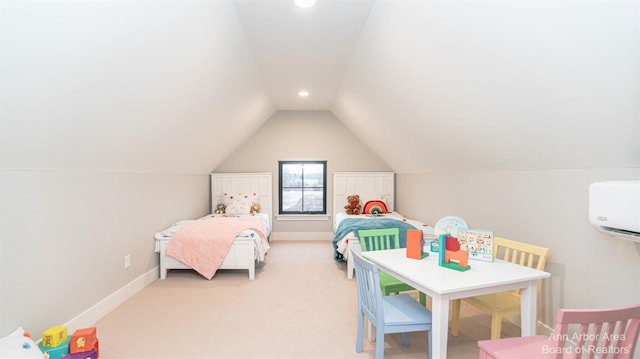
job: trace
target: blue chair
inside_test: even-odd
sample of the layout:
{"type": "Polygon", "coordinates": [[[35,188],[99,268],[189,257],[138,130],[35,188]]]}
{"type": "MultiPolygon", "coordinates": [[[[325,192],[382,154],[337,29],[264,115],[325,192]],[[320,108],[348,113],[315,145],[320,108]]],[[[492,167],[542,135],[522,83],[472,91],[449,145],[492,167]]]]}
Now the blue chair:
{"type": "Polygon", "coordinates": [[[365,316],[376,328],[376,359],[382,359],[384,355],[384,334],[403,333],[403,346],[409,346],[409,340],[408,333],[416,331],[428,331],[428,344],[429,358],[431,358],[432,344],[432,313],[408,294],[403,294],[388,296],[383,296],[381,290],[379,272],[376,266],[351,249],[351,255],[353,256],[356,275],[358,298],[358,327],[356,349],[357,354],[362,352],[364,333],[364,322],[365,316]]]}
{"type": "MultiPolygon", "coordinates": [[[[385,229],[375,229],[359,230],[358,235],[361,246],[363,252],[374,250],[382,250],[400,248],[399,228],[387,228],[385,229]]],[[[380,281],[382,293],[385,296],[393,294],[398,294],[399,292],[415,290],[413,287],[386,273],[382,271],[380,273],[380,281]]],[[[426,307],[426,293],[419,292],[420,303],[426,307]]]]}

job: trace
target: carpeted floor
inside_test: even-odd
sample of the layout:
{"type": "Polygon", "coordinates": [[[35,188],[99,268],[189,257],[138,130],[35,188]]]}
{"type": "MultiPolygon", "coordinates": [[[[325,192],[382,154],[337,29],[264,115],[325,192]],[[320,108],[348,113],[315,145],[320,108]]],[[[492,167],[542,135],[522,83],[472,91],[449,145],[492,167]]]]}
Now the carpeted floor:
{"type": "MultiPolygon", "coordinates": [[[[224,270],[218,272],[212,280],[206,280],[193,271],[175,270],[169,272],[167,279],[156,281],[96,323],[102,359],[151,358],[375,358],[374,345],[365,339],[364,352],[359,354],[355,352],[357,299],[355,279],[346,279],[346,264],[334,262],[331,241],[274,241],[264,263],[257,268],[255,281],[249,281],[246,271],[224,270]]],[[[463,304],[459,337],[449,336],[448,358],[478,358],[477,341],[489,338],[489,317],[463,304]]],[[[410,334],[410,347],[402,347],[401,334],[387,335],[385,339],[385,358],[425,358],[427,354],[427,332],[410,334]]],[[[520,328],[506,321],[503,325],[503,336],[518,336],[520,328]]]]}

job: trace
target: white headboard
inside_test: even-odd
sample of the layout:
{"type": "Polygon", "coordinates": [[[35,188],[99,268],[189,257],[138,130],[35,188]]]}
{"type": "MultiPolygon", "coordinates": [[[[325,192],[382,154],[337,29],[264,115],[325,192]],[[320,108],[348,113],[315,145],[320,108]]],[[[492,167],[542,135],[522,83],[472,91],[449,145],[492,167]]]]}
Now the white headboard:
{"type": "Polygon", "coordinates": [[[272,173],[211,173],[211,212],[213,212],[217,204],[222,202],[224,193],[235,193],[239,192],[250,193],[256,193],[259,197],[260,206],[261,206],[260,212],[270,214],[273,218],[273,198],[272,173]]]}
{"type": "Polygon", "coordinates": [[[394,172],[333,172],[333,214],[344,212],[344,207],[347,203],[347,195],[356,194],[360,196],[360,201],[363,206],[368,200],[383,200],[386,204],[389,211],[394,211],[395,177],[394,172]]]}

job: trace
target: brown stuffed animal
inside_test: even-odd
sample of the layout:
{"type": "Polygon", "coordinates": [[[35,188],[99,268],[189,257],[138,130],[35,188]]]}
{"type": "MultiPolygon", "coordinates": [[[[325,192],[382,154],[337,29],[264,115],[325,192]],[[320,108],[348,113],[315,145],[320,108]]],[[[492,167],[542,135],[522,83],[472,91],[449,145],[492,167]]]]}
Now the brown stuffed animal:
{"type": "Polygon", "coordinates": [[[344,206],[345,209],[347,214],[352,215],[359,215],[361,207],[360,203],[360,199],[359,195],[349,195],[347,196],[348,204],[344,206]]]}
{"type": "Polygon", "coordinates": [[[218,203],[215,212],[215,214],[223,214],[225,213],[226,205],[223,203],[218,203]]]}
{"type": "Polygon", "coordinates": [[[250,214],[260,213],[260,204],[258,203],[252,203],[251,207],[250,208],[250,214]]]}

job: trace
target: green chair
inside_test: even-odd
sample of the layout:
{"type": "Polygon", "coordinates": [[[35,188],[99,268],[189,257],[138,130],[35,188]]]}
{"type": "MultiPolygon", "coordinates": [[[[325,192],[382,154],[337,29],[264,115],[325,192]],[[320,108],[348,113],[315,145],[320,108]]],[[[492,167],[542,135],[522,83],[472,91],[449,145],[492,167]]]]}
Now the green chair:
{"type": "MultiPolygon", "coordinates": [[[[358,234],[362,252],[400,248],[399,232],[399,228],[388,228],[384,229],[377,229],[359,230],[358,234]]],[[[398,294],[405,291],[415,290],[416,289],[398,279],[382,271],[379,271],[381,292],[385,296],[393,294],[398,294]]],[[[420,303],[426,307],[426,295],[420,291],[420,303]]]]}

